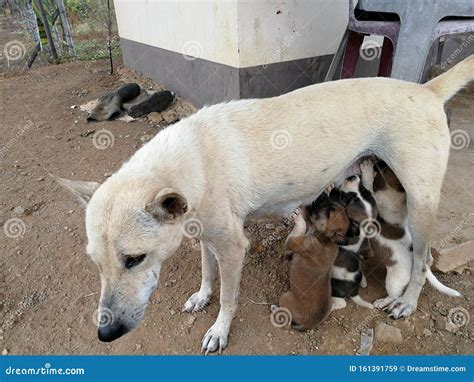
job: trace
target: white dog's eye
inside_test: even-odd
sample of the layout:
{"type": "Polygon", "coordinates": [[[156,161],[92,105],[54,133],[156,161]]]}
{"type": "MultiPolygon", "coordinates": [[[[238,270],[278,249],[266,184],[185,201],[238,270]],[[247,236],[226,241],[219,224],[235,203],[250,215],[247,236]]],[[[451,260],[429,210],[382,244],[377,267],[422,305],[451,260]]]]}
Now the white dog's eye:
{"type": "Polygon", "coordinates": [[[129,269],[143,262],[146,257],[146,254],[140,254],[142,255],[131,256],[127,256],[126,255],[124,264],[126,269],[129,269]]]}

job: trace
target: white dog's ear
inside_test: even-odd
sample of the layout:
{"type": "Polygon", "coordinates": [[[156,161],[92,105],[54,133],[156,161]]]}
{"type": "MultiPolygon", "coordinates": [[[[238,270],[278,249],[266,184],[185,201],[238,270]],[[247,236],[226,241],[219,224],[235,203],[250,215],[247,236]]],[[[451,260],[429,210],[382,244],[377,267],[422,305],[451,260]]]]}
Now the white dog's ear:
{"type": "Polygon", "coordinates": [[[145,210],[148,212],[158,220],[171,220],[186,213],[188,208],[186,199],[181,195],[173,190],[169,188],[165,188],[158,193],[152,202],[148,203],[145,207],[145,210]]]}
{"type": "Polygon", "coordinates": [[[88,182],[72,180],[67,179],[58,177],[52,175],[55,180],[62,186],[73,193],[80,200],[85,207],[89,201],[93,194],[97,189],[100,185],[100,183],[94,182],[88,182]]]}

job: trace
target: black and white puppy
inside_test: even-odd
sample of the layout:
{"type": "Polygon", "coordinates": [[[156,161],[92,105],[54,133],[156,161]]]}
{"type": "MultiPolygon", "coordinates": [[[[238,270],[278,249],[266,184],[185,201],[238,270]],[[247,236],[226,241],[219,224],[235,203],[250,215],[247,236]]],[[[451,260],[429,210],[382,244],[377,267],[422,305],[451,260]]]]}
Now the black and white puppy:
{"type": "Polygon", "coordinates": [[[369,160],[365,160],[360,163],[361,176],[357,175],[352,176],[343,181],[340,187],[331,191],[330,196],[333,201],[343,204],[353,227],[358,232],[353,241],[349,245],[340,247],[338,255],[331,271],[332,299],[333,299],[332,310],[343,309],[346,305],[346,298],[350,298],[358,305],[371,309],[374,308],[372,304],[362,299],[359,294],[359,287],[367,287],[367,282],[363,274],[362,269],[360,250],[364,242],[365,237],[360,227],[371,223],[371,220],[376,218],[377,213],[376,204],[372,192],[373,181],[374,177],[373,168],[373,163],[369,160]]]}
{"type": "MultiPolygon", "coordinates": [[[[385,281],[387,296],[374,301],[374,307],[382,309],[390,308],[390,306],[398,297],[402,295],[410,280],[412,271],[413,257],[412,239],[408,227],[407,197],[404,188],[392,170],[384,162],[380,161],[375,166],[376,174],[374,182],[374,196],[377,204],[378,214],[377,218],[379,233],[369,239],[369,245],[374,254],[386,267],[387,273],[385,281]]],[[[431,257],[426,266],[426,274],[428,282],[437,290],[447,295],[455,297],[462,296],[459,292],[446,286],[440,282],[430,270],[431,257]]]]}

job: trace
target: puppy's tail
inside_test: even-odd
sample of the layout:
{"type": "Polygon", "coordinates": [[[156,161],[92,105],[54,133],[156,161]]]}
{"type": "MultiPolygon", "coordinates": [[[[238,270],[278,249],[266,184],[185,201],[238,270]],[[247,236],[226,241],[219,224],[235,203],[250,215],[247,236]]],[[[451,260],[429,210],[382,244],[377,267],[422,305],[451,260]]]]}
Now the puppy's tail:
{"type": "Polygon", "coordinates": [[[429,268],[427,271],[427,279],[432,286],[439,291],[449,296],[456,297],[460,297],[463,295],[462,294],[455,290],[446,286],[439,281],[435,276],[429,268]]]}
{"type": "Polygon", "coordinates": [[[352,301],[356,303],[358,305],[362,307],[368,308],[369,309],[373,309],[374,307],[372,304],[364,300],[359,296],[361,295],[351,296],[352,301]]]}
{"type": "Polygon", "coordinates": [[[467,85],[470,81],[474,79],[474,53],[456,65],[446,72],[442,74],[423,85],[425,87],[429,89],[433,92],[445,103],[451,98],[462,88],[467,85]]]}

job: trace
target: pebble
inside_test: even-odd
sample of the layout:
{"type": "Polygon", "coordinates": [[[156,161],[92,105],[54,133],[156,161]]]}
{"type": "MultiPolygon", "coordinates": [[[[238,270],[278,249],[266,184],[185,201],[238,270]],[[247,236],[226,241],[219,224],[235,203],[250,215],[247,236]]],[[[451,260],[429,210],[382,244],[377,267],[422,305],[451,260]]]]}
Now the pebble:
{"type": "Polygon", "coordinates": [[[3,349],[2,351],[2,355],[8,355],[8,353],[9,353],[7,349],[3,349]]]}
{"type": "Polygon", "coordinates": [[[24,207],[18,206],[14,208],[13,212],[18,215],[23,215],[25,211],[24,207]]]}
{"type": "Polygon", "coordinates": [[[378,341],[392,343],[402,343],[403,339],[402,333],[400,329],[382,322],[380,322],[375,329],[375,339],[378,341]]]}
{"type": "Polygon", "coordinates": [[[74,210],[70,210],[69,209],[68,214],[73,214],[74,212],[74,210]]]}
{"type": "Polygon", "coordinates": [[[432,332],[428,329],[425,328],[423,331],[423,335],[426,337],[428,337],[432,335],[432,332]]]}

